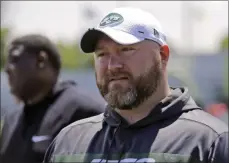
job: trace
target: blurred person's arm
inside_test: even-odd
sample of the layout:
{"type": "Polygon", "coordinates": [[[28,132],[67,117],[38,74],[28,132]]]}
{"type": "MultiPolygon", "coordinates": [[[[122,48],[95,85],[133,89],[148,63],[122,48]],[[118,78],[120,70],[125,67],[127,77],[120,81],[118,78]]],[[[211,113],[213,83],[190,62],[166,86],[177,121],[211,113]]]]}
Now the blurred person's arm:
{"type": "Polygon", "coordinates": [[[217,138],[212,145],[210,149],[209,157],[207,158],[209,158],[208,162],[211,163],[227,163],[229,162],[229,158],[228,153],[229,153],[228,144],[229,143],[228,140],[228,132],[226,132],[221,134],[220,134],[217,138]]]}
{"type": "Polygon", "coordinates": [[[95,116],[104,112],[105,110],[106,105],[105,102],[100,100],[96,98],[96,100],[89,97],[87,97],[84,102],[84,100],[79,101],[79,104],[78,102],[76,110],[75,112],[71,119],[71,122],[69,123],[72,123],[79,120],[90,117],[95,116]]]}
{"type": "Polygon", "coordinates": [[[6,129],[6,124],[5,124],[7,116],[8,116],[10,115],[5,115],[1,117],[1,122],[0,126],[1,124],[0,129],[0,157],[1,159],[1,155],[3,152],[3,144],[5,140],[3,139],[7,136],[5,136],[5,132],[4,132],[6,129]]]}
{"type": "Polygon", "coordinates": [[[73,103],[69,106],[73,108],[68,110],[74,110],[74,112],[71,117],[71,119],[69,122],[69,124],[82,119],[90,117],[95,116],[104,112],[107,104],[104,100],[103,98],[99,97],[99,95],[93,92],[88,91],[90,90],[85,90],[83,87],[79,86],[78,86],[76,91],[74,93],[74,98],[73,103]]]}
{"type": "Polygon", "coordinates": [[[0,162],[2,162],[1,159],[3,152],[4,148],[3,150],[3,144],[5,140],[4,137],[5,139],[4,133],[5,135],[4,129],[5,131],[6,126],[4,122],[6,121],[6,115],[5,115],[1,117],[1,122],[0,126],[1,124],[0,129],[0,162]]]}
{"type": "Polygon", "coordinates": [[[0,138],[1,136],[1,135],[4,123],[4,116],[2,116],[0,122],[0,138]]]}
{"type": "Polygon", "coordinates": [[[43,163],[54,163],[52,160],[52,156],[55,146],[55,139],[54,139],[47,149],[44,156],[43,163]]]}

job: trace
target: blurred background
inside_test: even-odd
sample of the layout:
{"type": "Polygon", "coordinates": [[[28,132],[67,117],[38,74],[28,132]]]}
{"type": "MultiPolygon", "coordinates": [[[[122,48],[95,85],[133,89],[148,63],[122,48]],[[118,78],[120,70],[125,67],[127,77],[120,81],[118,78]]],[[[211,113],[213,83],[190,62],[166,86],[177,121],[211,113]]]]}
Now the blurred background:
{"type": "Polygon", "coordinates": [[[183,86],[189,87],[190,92],[199,105],[203,107],[206,111],[228,124],[228,1],[201,1],[203,2],[175,1],[170,2],[162,1],[103,1],[21,1],[1,1],[1,116],[20,107],[15,102],[9,91],[7,78],[2,68],[4,66],[5,54],[5,48],[12,39],[18,36],[31,33],[38,33],[46,35],[55,42],[61,52],[63,67],[60,78],[67,79],[73,79],[87,89],[100,96],[95,81],[93,65],[93,59],[91,55],[83,55],[78,48],[78,43],[81,36],[88,26],[96,25],[106,13],[116,7],[129,6],[136,7],[147,10],[156,16],[161,23],[166,33],[171,51],[171,55],[168,68],[169,72],[169,82],[172,87],[183,86]]]}

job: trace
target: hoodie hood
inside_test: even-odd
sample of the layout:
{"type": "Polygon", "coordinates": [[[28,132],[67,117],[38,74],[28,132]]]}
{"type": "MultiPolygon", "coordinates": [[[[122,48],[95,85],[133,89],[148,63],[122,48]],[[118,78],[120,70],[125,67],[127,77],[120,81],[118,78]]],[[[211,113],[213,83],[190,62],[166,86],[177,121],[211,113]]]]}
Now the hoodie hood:
{"type": "Polygon", "coordinates": [[[52,94],[55,95],[59,95],[59,94],[67,89],[69,89],[74,87],[78,84],[76,82],[72,80],[68,80],[64,81],[59,80],[55,85],[52,91],[52,94]]]}
{"type": "Polygon", "coordinates": [[[117,127],[118,126],[122,127],[135,128],[143,127],[164,120],[168,119],[172,119],[177,116],[181,115],[182,113],[190,111],[190,110],[201,109],[199,106],[197,106],[193,99],[190,96],[187,88],[170,88],[172,89],[171,94],[164,99],[154,107],[147,117],[144,118],[133,124],[129,125],[126,120],[119,115],[115,110],[108,106],[104,115],[104,119],[107,124],[113,127],[117,127]]]}

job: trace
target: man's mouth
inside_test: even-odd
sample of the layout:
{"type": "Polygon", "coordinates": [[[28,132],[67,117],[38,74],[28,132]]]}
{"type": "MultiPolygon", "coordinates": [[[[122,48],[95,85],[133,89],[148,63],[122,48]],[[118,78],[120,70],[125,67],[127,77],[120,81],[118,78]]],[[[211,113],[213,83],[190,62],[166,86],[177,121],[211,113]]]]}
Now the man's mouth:
{"type": "Polygon", "coordinates": [[[128,80],[128,77],[111,77],[109,80],[110,82],[115,81],[124,80],[128,80]]]}

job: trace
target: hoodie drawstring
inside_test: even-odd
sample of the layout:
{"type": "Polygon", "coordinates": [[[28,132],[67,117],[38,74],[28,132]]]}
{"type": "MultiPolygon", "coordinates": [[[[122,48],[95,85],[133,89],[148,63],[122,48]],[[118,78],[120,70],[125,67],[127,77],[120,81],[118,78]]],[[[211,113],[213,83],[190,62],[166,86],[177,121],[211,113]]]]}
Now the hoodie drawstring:
{"type": "MultiPolygon", "coordinates": [[[[106,163],[108,163],[108,160],[110,156],[110,153],[112,145],[115,139],[115,136],[121,125],[121,122],[120,122],[114,132],[112,136],[111,142],[108,149],[108,153],[106,155],[106,163]]],[[[100,162],[101,163],[102,159],[100,162]]]]}

